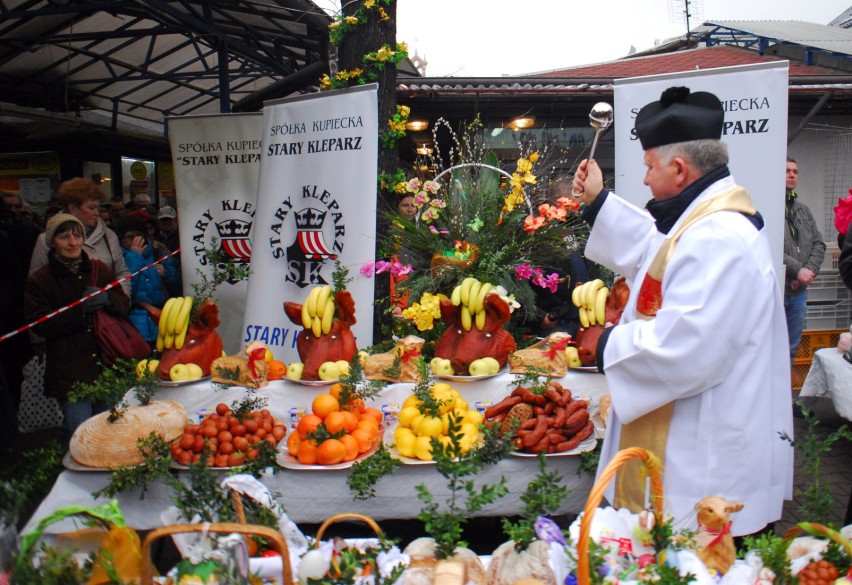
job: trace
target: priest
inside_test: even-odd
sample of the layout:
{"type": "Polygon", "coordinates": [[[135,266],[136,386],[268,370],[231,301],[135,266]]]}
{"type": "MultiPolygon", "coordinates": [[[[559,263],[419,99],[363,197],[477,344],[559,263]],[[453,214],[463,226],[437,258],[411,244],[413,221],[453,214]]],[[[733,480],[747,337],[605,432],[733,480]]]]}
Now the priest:
{"type": "MultiPolygon", "coordinates": [[[[598,473],[620,449],[639,446],[655,453],[663,463],[665,508],[680,526],[695,527],[694,505],[705,496],[718,495],[746,504],[733,518],[733,535],[754,534],[781,517],[783,501],[792,497],[793,448],[781,435],[792,437],[790,370],[784,308],[761,215],[754,208],[746,190],[737,185],[729,170],[727,148],[721,137],[725,111],[716,95],[673,86],[637,113],[634,130],[644,150],[645,180],[653,198],[643,211],[603,188],[602,171],[593,159],[582,162],[572,184],[586,205],[583,215],[592,227],[585,256],[625,276],[631,283],[631,295],[619,324],[606,330],[597,345],[597,365],[606,374],[613,402],[598,473]]],[[[638,511],[645,506],[645,482],[634,460],[620,469],[607,495],[613,505],[638,511]]]]}

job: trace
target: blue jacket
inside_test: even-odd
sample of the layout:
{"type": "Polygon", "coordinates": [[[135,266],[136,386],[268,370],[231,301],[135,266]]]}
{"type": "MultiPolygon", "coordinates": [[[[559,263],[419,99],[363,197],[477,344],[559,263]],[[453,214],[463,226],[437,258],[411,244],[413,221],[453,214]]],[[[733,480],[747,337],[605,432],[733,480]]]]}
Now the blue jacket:
{"type": "MultiPolygon", "coordinates": [[[[157,336],[158,328],[140,303],[146,303],[161,308],[167,298],[165,283],[153,266],[130,279],[132,284],[130,320],[146,341],[155,343],[157,336]]],[[[155,258],[152,244],[149,242],[142,254],[129,249],[122,249],[129,272],[134,273],[153,262],[155,258]]]]}

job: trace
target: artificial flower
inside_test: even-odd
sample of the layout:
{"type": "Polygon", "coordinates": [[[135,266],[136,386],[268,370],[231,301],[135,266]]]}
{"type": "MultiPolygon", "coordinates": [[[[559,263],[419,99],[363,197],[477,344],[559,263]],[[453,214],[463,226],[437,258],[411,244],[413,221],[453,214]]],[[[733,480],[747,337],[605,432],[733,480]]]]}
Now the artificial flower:
{"type": "Polygon", "coordinates": [[[435,198],[436,199],[433,199],[429,202],[431,206],[437,208],[441,209],[446,208],[447,204],[444,200],[435,198]]]}
{"type": "Polygon", "coordinates": [[[404,276],[412,272],[412,266],[409,264],[404,265],[398,262],[392,262],[390,269],[391,274],[396,277],[400,276],[404,276]]]}
{"type": "Polygon", "coordinates": [[[546,277],[541,285],[544,289],[545,288],[549,289],[551,293],[556,293],[558,288],[560,278],[558,273],[552,273],[546,277]]]}
{"type": "Polygon", "coordinates": [[[343,19],[345,23],[351,25],[357,25],[359,22],[357,17],[353,16],[347,16],[343,19]]]}
{"type": "Polygon", "coordinates": [[[421,207],[430,201],[428,194],[424,191],[419,191],[421,192],[416,193],[414,197],[414,201],[417,206],[421,207]]]}
{"type": "Polygon", "coordinates": [[[371,260],[362,265],[360,269],[360,273],[364,276],[369,278],[373,276],[373,272],[375,267],[375,261],[371,260]]]}
{"type": "Polygon", "coordinates": [[[431,207],[422,213],[421,218],[427,223],[432,221],[436,219],[438,215],[437,209],[431,207]]]}
{"type": "Polygon", "coordinates": [[[375,270],[376,274],[383,273],[389,271],[391,267],[391,262],[380,260],[375,262],[375,270]]]}
{"type": "Polygon", "coordinates": [[[437,193],[440,189],[440,183],[434,181],[428,180],[423,183],[423,189],[427,192],[431,194],[437,193]]]}
{"type": "Polygon", "coordinates": [[[409,180],[406,184],[406,191],[412,193],[416,193],[420,191],[421,183],[420,179],[415,177],[409,180]]]}
{"type": "Polygon", "coordinates": [[[532,275],[532,266],[527,262],[515,267],[516,274],[516,278],[520,279],[529,280],[532,275]]]}
{"type": "Polygon", "coordinates": [[[527,233],[532,233],[536,231],[540,228],[545,224],[545,218],[541,216],[534,216],[530,215],[525,218],[524,223],[524,231],[527,233]]]}

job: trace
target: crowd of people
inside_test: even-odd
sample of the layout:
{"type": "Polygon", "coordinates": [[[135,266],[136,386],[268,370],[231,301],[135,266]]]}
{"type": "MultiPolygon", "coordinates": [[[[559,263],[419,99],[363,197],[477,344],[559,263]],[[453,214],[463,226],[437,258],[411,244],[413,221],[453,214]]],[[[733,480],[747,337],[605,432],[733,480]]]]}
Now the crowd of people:
{"type": "Polygon", "coordinates": [[[24,383],[24,366],[32,359],[45,358],[43,393],[59,401],[67,433],[99,409],[99,405],[86,402],[70,403],[67,398],[74,382],[93,382],[98,374],[98,351],[89,316],[94,311],[103,309],[128,319],[153,349],[157,329],[144,306],[161,308],[169,297],[183,295],[179,257],[170,253],[179,248],[177,213],[173,207],[166,205],[156,208],[147,194],[138,194],[129,203],[119,196],[108,200],[98,185],[89,179],[79,177],[62,182],[57,191],[56,205],[48,206],[42,219],[16,194],[4,193],[0,199],[0,244],[7,255],[5,276],[0,287],[0,335],[34,322],[116,280],[121,284],[1,342],[0,350],[0,436],[11,439],[18,427],[17,415],[24,383]]]}

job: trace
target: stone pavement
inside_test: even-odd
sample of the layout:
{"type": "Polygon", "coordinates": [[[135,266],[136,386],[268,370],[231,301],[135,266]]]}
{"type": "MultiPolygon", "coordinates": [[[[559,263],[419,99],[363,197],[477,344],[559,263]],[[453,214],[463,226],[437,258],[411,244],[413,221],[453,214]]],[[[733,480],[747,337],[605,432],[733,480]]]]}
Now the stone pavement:
{"type": "MultiPolygon", "coordinates": [[[[829,489],[833,500],[830,521],[839,528],[852,521],[847,515],[852,491],[852,442],[841,438],[831,446],[829,453],[823,454],[820,472],[820,482],[829,489]]],[[[798,522],[814,519],[804,517],[803,512],[806,501],[796,490],[805,488],[810,482],[802,455],[798,449],[795,456],[794,499],[785,504],[782,520],[776,523],[776,533],[781,534],[798,522]]],[[[819,423],[815,428],[818,436],[823,439],[827,437],[845,423],[847,429],[852,429],[852,422],[846,420],[836,414],[830,400],[826,398],[805,398],[802,402],[816,417],[819,423]]],[[[794,431],[796,438],[803,437],[809,427],[805,419],[796,417],[794,421],[795,426],[794,431]]]]}

